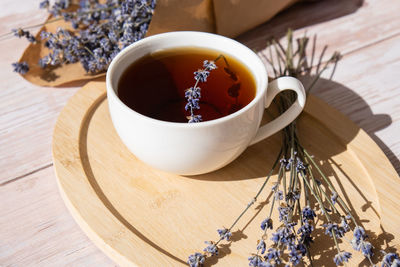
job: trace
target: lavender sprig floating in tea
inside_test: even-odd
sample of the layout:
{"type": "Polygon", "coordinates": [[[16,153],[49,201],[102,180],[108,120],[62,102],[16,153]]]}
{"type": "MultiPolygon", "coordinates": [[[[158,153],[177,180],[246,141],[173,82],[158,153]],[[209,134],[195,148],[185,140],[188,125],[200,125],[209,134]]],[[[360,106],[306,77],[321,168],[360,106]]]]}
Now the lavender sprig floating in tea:
{"type": "MultiPolygon", "coordinates": [[[[31,42],[44,42],[44,45],[50,50],[49,54],[39,60],[38,65],[43,68],[79,62],[88,73],[98,73],[106,70],[112,59],[123,49],[130,44],[138,40],[142,39],[145,35],[155,7],[155,0],[111,0],[107,1],[103,4],[97,1],[85,0],[81,0],[79,7],[74,11],[70,11],[76,8],[67,0],[56,0],[51,7],[49,1],[45,0],[40,3],[40,8],[46,9],[54,17],[43,24],[22,28],[12,30],[12,34],[19,37],[25,37],[31,42]],[[58,20],[63,20],[70,23],[74,31],[59,28],[56,33],[52,33],[42,32],[40,35],[43,40],[38,40],[26,29],[44,25],[58,20]]],[[[27,72],[19,72],[23,74],[27,72]]]]}
{"type": "Polygon", "coordinates": [[[201,96],[201,90],[197,83],[202,82],[206,82],[211,70],[213,70],[217,68],[215,61],[219,59],[219,57],[214,61],[205,60],[203,63],[203,68],[205,69],[200,69],[194,72],[195,86],[191,87],[185,91],[185,99],[187,100],[187,104],[185,106],[185,110],[190,112],[190,116],[187,117],[189,123],[194,123],[203,121],[201,115],[195,115],[194,110],[200,109],[199,103],[201,96]]]}
{"type": "Polygon", "coordinates": [[[239,92],[241,85],[235,72],[231,69],[227,60],[224,55],[220,55],[214,60],[207,60],[203,61],[203,69],[200,69],[194,72],[195,85],[185,90],[185,98],[187,102],[185,106],[185,110],[190,112],[190,114],[187,118],[189,123],[195,123],[203,121],[201,114],[194,114],[194,111],[200,109],[201,88],[198,86],[199,82],[203,83],[207,82],[207,78],[209,77],[211,71],[217,69],[217,65],[215,64],[218,60],[222,58],[227,66],[224,67],[224,71],[234,83],[228,88],[227,93],[230,97],[234,98],[236,101],[235,105],[231,107],[233,113],[236,109],[241,109],[238,106],[238,100],[239,92]]]}
{"type": "MultiPolygon", "coordinates": [[[[301,144],[297,134],[296,122],[293,122],[283,130],[283,143],[277,159],[257,194],[237,218],[228,230],[230,231],[244,214],[255,202],[263,190],[278,162],[280,163],[277,179],[271,188],[272,198],[268,211],[260,225],[261,231],[260,238],[255,244],[255,252],[248,257],[249,266],[259,267],[272,266],[296,266],[300,263],[313,266],[313,259],[310,253],[310,247],[317,243],[314,232],[318,227],[322,227],[324,234],[331,239],[335,252],[330,264],[341,265],[346,265],[352,257],[352,252],[341,250],[340,245],[347,241],[356,252],[360,252],[372,266],[376,266],[373,262],[374,248],[370,242],[363,227],[354,217],[351,210],[328,178],[310,154],[301,144]],[[321,225],[316,225],[315,219],[319,215],[326,219],[321,225]],[[345,236],[347,232],[352,232],[353,238],[349,241],[345,236]],[[275,210],[279,222],[273,222],[272,217],[275,210]],[[273,227],[274,224],[278,225],[274,231],[273,227]],[[268,231],[272,231],[270,235],[266,235],[268,231]],[[313,201],[317,204],[312,206],[313,201]],[[268,246],[267,242],[273,243],[268,246]]],[[[270,40],[268,48],[269,55],[266,59],[272,68],[276,79],[281,76],[288,76],[300,77],[311,74],[313,67],[312,62],[307,62],[306,49],[309,39],[305,37],[297,39],[297,49],[294,49],[292,32],[290,29],[287,34],[288,45],[286,49],[275,39],[270,40]]],[[[321,75],[330,64],[334,64],[334,70],[337,62],[340,58],[340,54],[336,52],[323,65],[322,60],[326,48],[325,46],[316,69],[315,77],[307,89],[307,93],[314,86],[321,75]]],[[[292,92],[284,91],[274,101],[280,115],[295,101],[296,95],[292,92]]],[[[384,255],[381,267],[400,266],[400,258],[398,254],[382,252],[384,255]]],[[[189,257],[188,265],[192,266],[200,266],[212,255],[195,253],[189,257]],[[202,263],[198,262],[194,265],[190,260],[195,255],[201,255],[202,263]]],[[[314,38],[311,61],[314,59],[316,37],[314,38]]],[[[224,239],[220,236],[219,240],[213,243],[215,247],[224,239]]]]}

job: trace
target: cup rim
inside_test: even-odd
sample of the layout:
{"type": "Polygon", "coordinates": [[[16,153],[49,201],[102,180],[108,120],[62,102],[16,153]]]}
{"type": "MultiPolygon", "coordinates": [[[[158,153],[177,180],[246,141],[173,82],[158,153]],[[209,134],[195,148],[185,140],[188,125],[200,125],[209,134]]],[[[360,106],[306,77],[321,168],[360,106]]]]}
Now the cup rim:
{"type": "MultiPolygon", "coordinates": [[[[118,53],[113,59],[108,68],[106,75],[107,98],[109,96],[114,98],[128,113],[131,113],[143,120],[160,125],[187,128],[207,127],[231,120],[239,116],[255,106],[263,98],[265,98],[266,92],[268,85],[268,77],[266,68],[259,57],[249,48],[243,44],[233,39],[220,35],[211,33],[196,31],[173,31],[171,32],[161,33],[146,37],[131,44],[118,53]],[[208,36],[208,37],[227,40],[237,46],[254,56],[256,61],[259,61],[260,65],[264,74],[261,78],[261,86],[264,88],[256,88],[256,96],[244,107],[237,111],[226,116],[211,120],[194,123],[172,122],[155,119],[140,113],[127,106],[118,96],[115,89],[112,87],[111,76],[113,75],[114,69],[121,59],[129,52],[136,47],[155,40],[172,36],[181,37],[190,34],[208,36]]],[[[236,57],[236,59],[246,65],[240,58],[236,57]]],[[[252,70],[251,72],[254,78],[255,74],[252,70]]],[[[207,48],[214,49],[207,46],[203,46],[207,48]]]]}

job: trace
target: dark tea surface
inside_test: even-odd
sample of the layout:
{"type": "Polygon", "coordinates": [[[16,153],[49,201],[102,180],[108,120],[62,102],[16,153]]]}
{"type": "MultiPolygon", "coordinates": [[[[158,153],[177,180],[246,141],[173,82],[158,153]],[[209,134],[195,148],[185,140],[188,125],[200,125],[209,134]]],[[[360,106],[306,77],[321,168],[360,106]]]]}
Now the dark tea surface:
{"type": "MultiPolygon", "coordinates": [[[[214,60],[220,55],[218,51],[195,48],[176,48],[178,49],[163,50],[144,56],[127,68],[120,78],[118,85],[118,97],[130,108],[146,116],[160,120],[174,122],[187,122],[190,112],[185,110],[186,100],[184,96],[187,89],[195,85],[194,72],[203,68],[203,60],[214,60]]],[[[207,81],[197,85],[201,88],[200,110],[195,110],[195,114],[200,114],[204,122],[226,116],[244,107],[254,99],[256,91],[254,78],[244,66],[234,58],[224,54],[226,61],[222,58],[216,60],[217,69],[211,71],[207,81]]]]}

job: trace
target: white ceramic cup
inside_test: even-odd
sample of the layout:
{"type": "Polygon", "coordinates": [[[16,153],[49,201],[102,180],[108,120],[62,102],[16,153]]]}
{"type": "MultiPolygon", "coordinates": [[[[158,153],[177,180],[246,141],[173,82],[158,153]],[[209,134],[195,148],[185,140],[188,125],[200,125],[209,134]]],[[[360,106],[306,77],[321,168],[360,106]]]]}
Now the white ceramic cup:
{"type": "Polygon", "coordinates": [[[200,32],[170,32],[147,37],[130,45],[117,55],[110,64],[106,77],[107,93],[110,114],[115,128],[122,141],[138,159],[157,169],[181,175],[195,175],[214,171],[228,164],[235,159],[249,146],[260,141],[282,129],[295,119],[301,112],[305,104],[306,97],[303,86],[297,79],[290,77],[283,77],[275,80],[268,84],[268,76],[264,65],[260,59],[253,51],[236,41],[225,37],[213,34],[200,32]],[[235,58],[245,66],[253,76],[256,84],[256,96],[249,104],[233,114],[213,120],[197,123],[177,123],[158,120],[145,116],[129,108],[118,97],[117,90],[118,82],[122,74],[132,63],[151,52],[178,47],[196,47],[212,49],[235,58]],[[260,124],[265,108],[269,106],[275,96],[280,92],[288,89],[297,92],[297,100],[288,110],[276,119],[261,127],[260,124]]]}

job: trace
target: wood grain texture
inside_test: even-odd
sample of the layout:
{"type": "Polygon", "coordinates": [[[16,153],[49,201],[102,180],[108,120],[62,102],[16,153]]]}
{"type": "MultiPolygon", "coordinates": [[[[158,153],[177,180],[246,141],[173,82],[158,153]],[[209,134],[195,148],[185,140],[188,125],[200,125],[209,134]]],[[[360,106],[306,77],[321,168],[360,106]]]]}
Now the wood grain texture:
{"type": "MultiPolygon", "coordinates": [[[[285,43],[285,35],[288,28],[294,29],[294,38],[303,37],[305,34],[310,37],[317,35],[317,40],[316,55],[320,55],[325,45],[329,46],[323,59],[327,59],[334,51],[338,51],[343,54],[347,54],[380,41],[399,34],[400,32],[400,18],[396,15],[396,11],[400,9],[400,3],[395,1],[387,0],[325,0],[309,4],[299,3],[284,11],[269,22],[246,33],[239,37],[240,40],[250,47],[259,51],[264,50],[268,38],[273,36],[285,43]]],[[[307,52],[311,56],[311,43],[307,52]]]]}
{"type": "MultiPolygon", "coordinates": [[[[62,224],[74,224],[68,230],[71,236],[80,241],[62,241],[66,233],[58,223],[50,228],[52,232],[42,231],[39,239],[35,231],[41,224],[50,225],[57,216],[62,216],[56,211],[66,211],[60,200],[54,201],[60,193],[53,188],[49,189],[39,208],[48,212],[49,217],[42,216],[42,221],[26,219],[36,216],[36,210],[30,209],[30,203],[42,195],[42,188],[55,179],[53,172],[46,166],[51,166],[51,141],[53,126],[61,109],[78,88],[41,88],[28,83],[23,78],[12,72],[10,64],[18,59],[28,43],[24,40],[12,38],[0,42],[0,60],[2,87],[0,91],[0,182],[10,182],[0,188],[2,202],[15,203],[19,213],[2,212],[2,224],[14,225],[18,221],[20,231],[7,230],[10,234],[1,232],[0,247],[0,266],[30,266],[30,262],[46,262],[46,266],[114,266],[85,236],[68,215],[64,214],[62,224]],[[71,247],[76,246],[89,253],[65,255],[64,251],[73,251],[71,247]],[[41,174],[41,178],[34,187],[25,186],[37,174],[41,174]],[[9,189],[15,185],[26,187],[23,200],[20,196],[21,192],[9,189]],[[53,256],[48,257],[42,251],[48,251],[47,243],[54,244],[53,256]]],[[[273,35],[282,37],[288,27],[295,29],[295,36],[301,36],[305,33],[318,35],[317,50],[322,51],[324,44],[330,45],[327,55],[334,50],[347,53],[339,65],[332,81],[324,81],[317,84],[315,93],[320,97],[343,112],[370,134],[385,152],[399,172],[400,145],[398,111],[400,104],[398,94],[399,90],[396,67],[400,60],[398,39],[400,26],[398,12],[398,1],[382,0],[343,0],[337,1],[326,0],[315,3],[298,5],[280,14],[273,20],[241,36],[239,40],[263,54],[266,36],[273,35]],[[373,75],[365,75],[370,69],[375,70],[373,75]]],[[[39,1],[3,0],[0,3],[0,34],[7,32],[12,28],[40,23],[46,17],[44,11],[38,11],[39,1]]],[[[210,234],[214,232],[216,227],[211,227],[210,234]]]]}
{"type": "MultiPolygon", "coordinates": [[[[57,115],[70,96],[75,92],[78,88],[59,89],[55,90],[36,87],[26,82],[13,72],[8,64],[18,59],[26,44],[25,40],[12,39],[0,43],[0,51],[8,51],[0,54],[1,58],[0,62],[2,69],[1,76],[4,88],[0,93],[2,107],[0,111],[2,129],[0,136],[3,141],[0,145],[2,151],[0,167],[6,171],[2,173],[0,180],[4,181],[21,176],[33,170],[47,165],[51,162],[49,154],[50,148],[51,130],[57,115]],[[48,107],[52,108],[49,113],[48,107]]],[[[397,34],[399,22],[393,5],[398,2],[386,1],[363,1],[362,6],[358,1],[342,1],[338,3],[331,3],[331,1],[321,1],[321,3],[297,5],[289,10],[284,12],[268,23],[263,25],[238,39],[250,47],[262,50],[265,46],[265,40],[271,33],[279,36],[286,32],[286,27],[292,27],[299,30],[295,32],[296,36],[302,36],[306,30],[310,35],[317,32],[312,30],[318,28],[318,48],[320,52],[326,43],[333,49],[341,51],[352,51],[371,43],[378,42],[387,36],[397,34]],[[335,36],[357,36],[354,42],[342,42],[342,39],[335,36]],[[354,20],[358,21],[352,29],[357,32],[348,33],[347,28],[351,27],[354,20]],[[380,35],[368,34],[371,27],[380,35]],[[341,28],[343,24],[347,25],[345,29],[341,28]],[[307,18],[306,23],[303,18],[307,18]]],[[[2,1],[4,15],[0,16],[3,32],[7,32],[10,28],[39,23],[43,17],[43,13],[37,11],[37,3],[22,4],[23,8],[19,8],[15,1],[2,1]],[[19,14],[13,17],[13,13],[19,14]]],[[[396,60],[395,54],[391,60],[396,60]]],[[[371,68],[374,62],[369,62],[371,68]]],[[[400,153],[395,154],[399,157],[400,153]]]]}
{"type": "Polygon", "coordinates": [[[1,200],[0,205],[1,214],[0,219],[0,266],[24,266],[116,266],[93,246],[87,245],[91,243],[81,231],[69,214],[58,192],[57,185],[55,180],[53,166],[17,181],[0,187],[1,200]]]}
{"type": "Polygon", "coordinates": [[[400,133],[400,80],[395,78],[399,74],[400,66],[400,61],[392,58],[400,58],[400,35],[392,38],[385,40],[373,46],[366,47],[361,53],[351,53],[343,58],[339,63],[333,76],[333,80],[329,80],[331,69],[324,73],[323,78],[316,87],[314,93],[345,114],[353,121],[366,131],[381,148],[392,163],[398,173],[400,173],[400,139],[392,138],[394,133],[400,133]]]}
{"type": "MultiPolygon", "coordinates": [[[[0,43],[0,62],[2,69],[0,77],[4,83],[0,95],[2,100],[0,110],[1,118],[0,147],[2,152],[0,160],[0,167],[5,170],[0,177],[1,182],[21,176],[33,170],[47,165],[51,162],[50,157],[51,130],[59,112],[71,95],[76,92],[77,88],[59,89],[47,89],[38,87],[28,83],[12,71],[9,64],[17,60],[28,42],[14,38],[0,43]]],[[[311,4],[299,4],[284,12],[271,21],[240,37],[239,40],[254,49],[263,50],[267,36],[273,35],[282,36],[288,26],[298,30],[294,36],[302,36],[306,30],[310,36],[318,32],[318,43],[317,50],[321,51],[324,45],[328,44],[330,48],[326,54],[336,50],[343,52],[356,50],[398,33],[400,22],[396,12],[398,1],[361,1],[357,0],[336,2],[327,0],[311,4]],[[354,38],[352,42],[348,40],[354,38]]],[[[17,4],[18,1],[1,1],[0,25],[1,33],[7,32],[12,28],[16,28],[21,25],[30,25],[40,23],[45,17],[43,11],[37,12],[37,5],[34,1],[17,4]]],[[[390,56],[390,61],[396,60],[396,54],[390,56]]],[[[374,68],[374,62],[368,62],[368,66],[374,68]]],[[[399,157],[399,151],[395,156],[399,157]]]]}
{"type": "MultiPolygon", "coordinates": [[[[265,162],[272,163],[279,150],[279,135],[249,147],[241,157],[222,169],[209,174],[187,177],[169,174],[152,169],[135,158],[121,142],[112,125],[105,96],[105,82],[93,82],[86,85],[71,99],[60,115],[55,128],[53,146],[54,164],[62,196],[75,219],[92,240],[120,266],[183,265],[190,254],[203,248],[198,242],[224,224],[229,217],[240,212],[260,185],[269,168],[265,162]],[[223,199],[225,204],[216,199],[223,199]]],[[[312,153],[336,186],[338,192],[347,202],[358,221],[369,231],[372,243],[379,249],[384,241],[390,246],[400,245],[400,230],[397,222],[400,212],[397,208],[400,192],[400,180],[384,154],[368,135],[344,116],[313,97],[309,96],[305,112],[298,121],[300,138],[305,141],[305,147],[312,153]],[[389,232],[393,237],[388,239],[389,232]]],[[[238,232],[251,238],[222,244],[221,254],[217,259],[220,266],[246,265],[248,254],[253,250],[256,243],[253,239],[260,235],[258,224],[253,223],[245,227],[240,226],[255,220],[261,221],[270,201],[269,190],[277,176],[273,176],[256,209],[252,208],[234,230],[234,241],[238,232]]],[[[331,239],[317,235],[315,242],[319,246],[312,246],[315,265],[334,266],[333,261],[328,261],[325,255],[333,251],[331,239]]],[[[352,265],[362,262],[365,257],[353,253],[352,265]]],[[[345,249],[351,245],[344,242],[340,246],[345,249]]]]}
{"type": "MultiPolygon", "coordinates": [[[[13,72],[11,64],[19,59],[28,42],[23,39],[11,38],[0,41],[0,78],[2,82],[0,93],[0,166],[1,171],[0,178],[0,183],[23,176],[32,171],[51,164],[51,139],[52,131],[57,116],[69,97],[75,93],[77,88],[69,88],[59,89],[38,87],[27,82],[20,76],[13,72]]],[[[0,2],[0,34],[7,33],[13,28],[17,28],[23,25],[33,25],[43,22],[46,12],[38,9],[38,1],[13,1],[5,0],[0,2]]]]}

